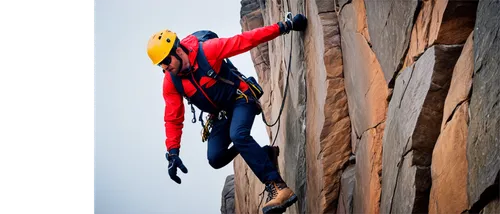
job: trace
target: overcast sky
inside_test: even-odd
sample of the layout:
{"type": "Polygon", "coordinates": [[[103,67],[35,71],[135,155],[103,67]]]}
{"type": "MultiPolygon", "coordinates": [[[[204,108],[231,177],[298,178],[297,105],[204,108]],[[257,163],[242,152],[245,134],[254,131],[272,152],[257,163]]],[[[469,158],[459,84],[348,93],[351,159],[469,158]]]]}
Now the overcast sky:
{"type": "MultiPolygon", "coordinates": [[[[189,171],[188,175],[179,172],[183,184],[179,185],[168,178],[167,163],[164,156],[166,149],[164,143],[165,138],[163,117],[164,105],[162,94],[163,74],[158,67],[152,65],[146,53],[146,45],[149,38],[153,33],[166,28],[176,32],[182,38],[196,30],[207,29],[215,31],[220,37],[227,37],[241,32],[240,19],[240,0],[230,0],[209,1],[205,0],[143,0],[139,1],[125,0],[95,0],[95,7],[95,181],[95,214],[131,213],[135,214],[158,213],[220,213],[221,193],[226,176],[233,174],[233,163],[219,170],[211,169],[206,157],[206,144],[200,141],[201,124],[190,122],[192,116],[187,104],[181,147],[181,157],[189,171]]],[[[245,74],[256,76],[249,52],[232,58],[233,63],[245,74]]],[[[252,132],[254,138],[262,145],[268,144],[268,137],[259,114],[252,132]]]]}

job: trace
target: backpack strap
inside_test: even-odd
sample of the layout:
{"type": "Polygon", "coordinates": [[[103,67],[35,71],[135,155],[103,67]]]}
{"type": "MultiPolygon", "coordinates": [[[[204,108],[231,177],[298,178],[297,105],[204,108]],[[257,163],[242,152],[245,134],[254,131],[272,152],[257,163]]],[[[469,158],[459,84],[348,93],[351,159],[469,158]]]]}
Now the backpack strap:
{"type": "MultiPolygon", "coordinates": [[[[202,42],[199,42],[199,48],[197,57],[197,61],[199,68],[198,72],[199,71],[201,71],[205,73],[205,75],[210,77],[216,79],[220,80],[231,85],[235,85],[234,84],[233,82],[226,79],[218,76],[217,74],[210,65],[206,57],[202,48],[202,42]]],[[[173,83],[176,89],[183,97],[187,98],[182,83],[182,79],[175,75],[169,72],[170,75],[173,83]]],[[[234,66],[229,62],[231,66],[235,67],[234,66]]]]}
{"type": "MultiPolygon", "coordinates": [[[[199,67],[197,71],[198,72],[203,72],[202,76],[203,75],[205,75],[213,78],[224,79],[222,78],[217,76],[217,75],[209,64],[206,58],[204,53],[200,42],[199,52],[198,53],[197,58],[197,62],[199,67]]],[[[179,94],[188,100],[188,104],[190,104],[191,105],[191,109],[194,115],[194,110],[190,101],[189,97],[185,94],[185,91],[182,84],[182,78],[173,74],[169,72],[173,84],[179,94]]],[[[193,73],[191,73],[192,78],[189,78],[190,82],[206,97],[215,108],[218,108],[203,90],[201,86],[199,86],[196,79],[195,78],[193,73]]],[[[234,83],[228,80],[227,81],[234,85],[234,83]]],[[[194,116],[193,121],[195,121],[195,117],[194,116]]]]}
{"type": "Polygon", "coordinates": [[[206,76],[208,76],[212,78],[217,79],[218,75],[217,74],[212,68],[208,62],[208,61],[202,47],[202,42],[199,42],[199,48],[197,57],[197,61],[199,68],[200,69],[205,72],[206,76]]]}
{"type": "Polygon", "coordinates": [[[219,76],[213,69],[208,62],[208,61],[202,47],[202,42],[199,42],[199,48],[197,57],[197,61],[199,68],[200,69],[205,72],[205,75],[214,79],[216,79],[226,83],[234,86],[235,85],[234,82],[219,76]]]}
{"type": "Polygon", "coordinates": [[[182,79],[169,72],[169,73],[171,77],[171,79],[176,89],[180,95],[186,98],[187,98],[187,97],[184,90],[182,83],[182,79]]]}
{"type": "Polygon", "coordinates": [[[234,72],[240,73],[236,67],[234,65],[229,59],[230,58],[226,58],[224,63],[230,68],[228,69],[234,72]]]}
{"type": "MultiPolygon", "coordinates": [[[[262,96],[263,92],[261,87],[256,80],[252,77],[248,78],[241,73],[227,57],[223,61],[221,66],[225,66],[229,68],[228,70],[233,74],[238,77],[241,82],[247,83],[252,94],[257,100],[262,96]]],[[[199,49],[197,59],[198,65],[201,70],[206,71],[206,76],[220,80],[231,85],[235,85],[232,81],[225,79],[217,75],[209,64],[203,51],[202,46],[202,41],[199,44],[199,49]]]]}

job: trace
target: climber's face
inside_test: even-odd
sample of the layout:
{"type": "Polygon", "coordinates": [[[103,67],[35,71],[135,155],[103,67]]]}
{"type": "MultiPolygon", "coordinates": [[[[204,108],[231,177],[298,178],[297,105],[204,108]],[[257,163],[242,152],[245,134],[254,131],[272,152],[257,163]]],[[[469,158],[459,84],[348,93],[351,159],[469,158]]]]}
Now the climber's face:
{"type": "Polygon", "coordinates": [[[175,75],[177,75],[181,72],[186,71],[189,69],[190,65],[188,56],[180,47],[176,49],[176,54],[181,58],[182,62],[175,57],[171,55],[167,56],[160,64],[164,72],[169,72],[175,75]]]}
{"type": "Polygon", "coordinates": [[[169,72],[175,75],[179,72],[180,65],[180,61],[176,58],[172,56],[167,56],[166,60],[163,61],[160,65],[164,72],[169,72]],[[163,62],[166,61],[166,63],[163,62]]]}

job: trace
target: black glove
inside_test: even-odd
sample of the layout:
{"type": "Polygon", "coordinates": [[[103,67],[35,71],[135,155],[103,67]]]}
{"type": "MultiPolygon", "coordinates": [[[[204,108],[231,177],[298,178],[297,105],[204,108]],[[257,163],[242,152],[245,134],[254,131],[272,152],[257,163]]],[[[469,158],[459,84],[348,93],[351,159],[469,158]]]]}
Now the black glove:
{"type": "Polygon", "coordinates": [[[171,149],[170,151],[166,153],[166,157],[169,162],[168,168],[168,172],[172,180],[179,184],[181,184],[181,180],[177,175],[177,168],[179,168],[183,173],[187,173],[188,171],[187,169],[182,162],[182,161],[179,156],[179,149],[171,149]]]}
{"type": "Polygon", "coordinates": [[[282,22],[278,22],[279,27],[280,29],[280,33],[282,34],[286,34],[290,32],[290,30],[299,31],[305,31],[305,30],[307,26],[307,19],[304,15],[300,14],[298,14],[294,16],[292,20],[288,19],[282,22]]]}

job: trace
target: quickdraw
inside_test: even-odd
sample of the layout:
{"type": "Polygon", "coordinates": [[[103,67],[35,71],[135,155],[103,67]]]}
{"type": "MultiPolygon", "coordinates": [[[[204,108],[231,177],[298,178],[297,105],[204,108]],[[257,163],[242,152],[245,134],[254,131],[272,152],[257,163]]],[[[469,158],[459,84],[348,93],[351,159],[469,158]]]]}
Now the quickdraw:
{"type": "Polygon", "coordinates": [[[206,118],[207,122],[204,125],[202,129],[201,135],[202,139],[202,142],[206,142],[207,141],[210,134],[211,128],[212,130],[213,122],[213,116],[212,114],[208,114],[206,118]]]}
{"type": "Polygon", "coordinates": [[[212,127],[213,127],[213,122],[215,119],[220,120],[224,119],[228,119],[225,111],[220,111],[218,115],[217,116],[212,114],[207,115],[206,120],[207,120],[205,124],[204,122],[204,125],[202,121],[202,131],[201,132],[202,142],[206,142],[208,139],[210,135],[212,127]]]}

